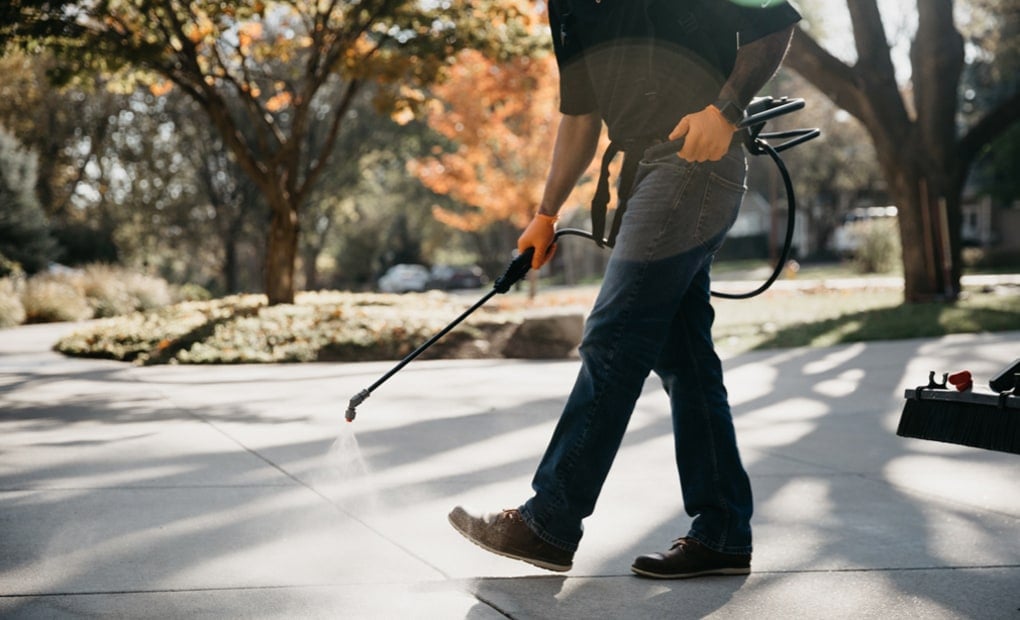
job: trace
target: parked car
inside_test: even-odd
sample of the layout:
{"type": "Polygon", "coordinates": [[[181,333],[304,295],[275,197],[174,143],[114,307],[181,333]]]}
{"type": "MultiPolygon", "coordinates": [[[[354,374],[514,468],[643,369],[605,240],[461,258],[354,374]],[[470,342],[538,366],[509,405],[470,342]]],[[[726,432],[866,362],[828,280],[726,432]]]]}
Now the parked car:
{"type": "Polygon", "coordinates": [[[429,281],[429,288],[444,290],[475,289],[486,284],[486,278],[481,268],[477,266],[463,267],[444,265],[437,265],[432,268],[429,281]]]}
{"type": "Polygon", "coordinates": [[[390,293],[420,292],[426,290],[430,280],[430,273],[427,267],[417,264],[399,264],[391,267],[379,278],[377,284],[380,291],[390,293]]]}

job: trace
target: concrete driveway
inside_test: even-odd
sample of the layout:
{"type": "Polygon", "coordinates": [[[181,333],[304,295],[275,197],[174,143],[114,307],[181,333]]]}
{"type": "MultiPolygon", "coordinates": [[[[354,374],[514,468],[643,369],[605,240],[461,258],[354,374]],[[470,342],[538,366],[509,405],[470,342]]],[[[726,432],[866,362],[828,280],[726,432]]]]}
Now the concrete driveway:
{"type": "Polygon", "coordinates": [[[559,576],[485,553],[456,535],[445,516],[456,503],[494,511],[527,499],[530,479],[576,371],[575,361],[538,362],[507,360],[415,362],[373,394],[350,426],[342,421],[348,399],[391,367],[390,363],[141,368],[116,362],[66,359],[48,349],[72,325],[0,329],[0,616],[12,618],[112,617],[307,618],[987,618],[1020,619],[1020,456],[895,436],[903,389],[925,383],[929,372],[970,368],[980,384],[1020,354],[1020,332],[750,353],[731,357],[725,364],[741,445],[757,498],[752,575],[671,582],[632,577],[629,564],[637,554],[664,549],[688,528],[676,478],[666,401],[655,379],[649,381],[571,572],[559,576]]]}

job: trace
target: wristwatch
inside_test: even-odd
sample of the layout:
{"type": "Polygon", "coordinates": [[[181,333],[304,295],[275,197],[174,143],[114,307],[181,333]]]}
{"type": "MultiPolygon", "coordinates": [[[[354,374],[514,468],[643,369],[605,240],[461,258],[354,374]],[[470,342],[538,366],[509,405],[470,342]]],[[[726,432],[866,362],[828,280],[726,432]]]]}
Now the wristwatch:
{"type": "Polygon", "coordinates": [[[718,99],[713,105],[721,112],[723,117],[730,123],[736,127],[744,120],[744,109],[735,101],[731,99],[718,99]]]}

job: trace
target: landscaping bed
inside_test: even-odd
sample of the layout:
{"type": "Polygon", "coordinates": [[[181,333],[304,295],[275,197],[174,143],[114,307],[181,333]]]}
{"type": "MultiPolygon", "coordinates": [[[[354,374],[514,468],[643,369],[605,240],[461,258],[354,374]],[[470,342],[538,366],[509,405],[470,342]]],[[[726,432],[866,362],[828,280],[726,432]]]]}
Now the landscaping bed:
{"type": "MultiPolygon", "coordinates": [[[[298,294],[295,304],[266,306],[263,295],[234,296],[208,302],[186,302],[151,311],[96,321],[59,340],[55,350],[71,356],[113,359],[141,364],[180,363],[265,363],[324,361],[366,361],[399,359],[415,349],[467,309],[475,300],[437,292],[403,295],[331,292],[298,294]]],[[[524,302],[506,301],[482,308],[429,349],[423,357],[444,358],[473,358],[498,357],[529,315],[524,302]]],[[[575,311],[577,323],[581,322],[582,310],[575,311]]]]}

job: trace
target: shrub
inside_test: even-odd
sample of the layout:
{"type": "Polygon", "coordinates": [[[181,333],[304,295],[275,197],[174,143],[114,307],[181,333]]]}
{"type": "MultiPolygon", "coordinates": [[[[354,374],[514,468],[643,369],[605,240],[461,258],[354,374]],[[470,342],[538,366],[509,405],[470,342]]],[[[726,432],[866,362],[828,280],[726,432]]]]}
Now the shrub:
{"type": "Polygon", "coordinates": [[[143,311],[155,309],[169,305],[172,301],[171,289],[166,280],[140,273],[127,273],[126,278],[127,291],[134,301],[134,310],[143,311]]]}
{"type": "MultiPolygon", "coordinates": [[[[300,294],[296,304],[266,307],[264,295],[234,296],[208,302],[184,302],[154,311],[101,320],[61,339],[55,349],[69,355],[116,359],[143,364],[178,363],[228,363],[391,360],[401,358],[442,328],[454,316],[465,309],[462,303],[440,293],[414,296],[337,293],[300,294]]],[[[520,322],[512,313],[488,311],[467,321],[454,338],[444,338],[432,352],[436,355],[470,349],[473,339],[487,340],[490,334],[505,331],[506,325],[520,322]]]]}
{"type": "Polygon", "coordinates": [[[979,260],[974,261],[972,265],[987,271],[999,273],[1016,273],[1017,265],[1020,264],[1020,251],[1014,250],[1008,250],[996,249],[983,251],[979,256],[979,260]]]}
{"type": "Polygon", "coordinates": [[[0,277],[14,277],[16,278],[25,276],[23,269],[19,263],[8,258],[0,250],[0,277]]]}
{"type": "MultiPolygon", "coordinates": [[[[38,154],[34,150],[24,147],[12,133],[0,126],[0,254],[6,255],[6,261],[16,262],[28,273],[40,272],[57,254],[56,242],[51,235],[48,221],[35,192],[38,173],[38,154]]],[[[0,263],[0,275],[6,275],[6,266],[0,263]]]]}
{"type": "Polygon", "coordinates": [[[84,320],[93,317],[93,310],[82,291],[67,277],[46,275],[33,277],[27,281],[22,297],[22,303],[26,314],[25,319],[27,323],[37,323],[84,320]]]}
{"type": "Polygon", "coordinates": [[[0,325],[11,325],[14,318],[21,315],[21,322],[37,323],[82,320],[92,318],[106,318],[162,308],[172,303],[170,285],[163,279],[136,273],[120,267],[102,264],[93,264],[80,271],[66,269],[59,273],[49,273],[32,276],[15,294],[9,294],[5,288],[0,290],[6,304],[0,311],[7,316],[0,320],[0,325]],[[22,313],[12,309],[16,301],[22,308],[22,313]],[[20,295],[21,299],[12,301],[6,299],[20,295]]]}
{"type": "Polygon", "coordinates": [[[120,267],[97,263],[86,267],[80,277],[80,285],[89,302],[92,306],[96,317],[104,318],[159,308],[171,303],[170,288],[165,280],[134,272],[120,267]]]}
{"type": "Polygon", "coordinates": [[[25,309],[21,301],[18,287],[14,280],[8,278],[0,279],[0,328],[16,326],[22,324],[25,320],[26,316],[25,309]]]}
{"type": "Polygon", "coordinates": [[[856,233],[860,242],[855,252],[854,261],[858,270],[862,273],[885,273],[892,272],[898,269],[902,262],[902,253],[897,222],[892,218],[858,222],[856,233]]]}
{"type": "Polygon", "coordinates": [[[188,283],[175,287],[173,298],[180,302],[195,301],[208,301],[212,299],[212,294],[205,288],[200,285],[192,283],[188,283]]]}
{"type": "Polygon", "coordinates": [[[55,346],[56,350],[68,355],[105,358],[146,363],[165,363],[172,360],[179,351],[205,339],[215,327],[235,316],[244,316],[253,312],[265,302],[262,296],[227,297],[211,302],[186,302],[144,313],[140,312],[99,321],[61,339],[55,346]]]}
{"type": "Polygon", "coordinates": [[[134,304],[128,291],[121,271],[111,266],[100,264],[94,264],[86,267],[79,277],[80,288],[94,311],[94,317],[104,318],[131,313],[134,308],[134,304]]]}

